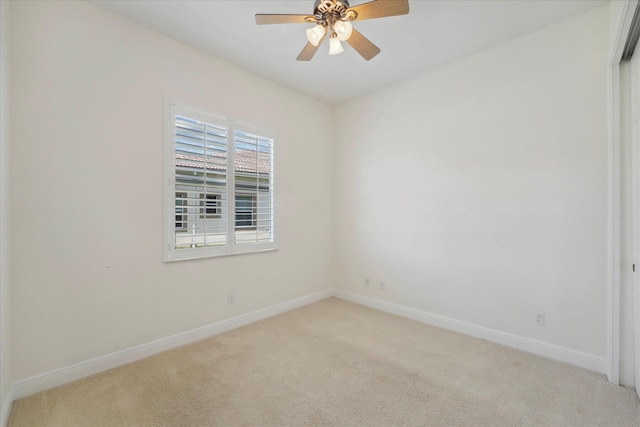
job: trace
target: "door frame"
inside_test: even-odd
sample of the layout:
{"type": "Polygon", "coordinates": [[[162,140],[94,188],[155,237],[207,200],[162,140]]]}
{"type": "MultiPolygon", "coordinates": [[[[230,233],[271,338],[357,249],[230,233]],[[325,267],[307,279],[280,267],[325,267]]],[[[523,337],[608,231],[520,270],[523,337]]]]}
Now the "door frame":
{"type": "Polygon", "coordinates": [[[631,58],[629,74],[630,81],[628,86],[631,92],[630,125],[629,153],[631,166],[630,174],[631,202],[631,237],[632,243],[631,247],[633,268],[631,285],[632,289],[632,314],[634,345],[634,369],[635,389],[640,398],[640,116],[640,51],[631,58]]]}
{"type": "MultiPolygon", "coordinates": [[[[621,200],[620,196],[621,186],[621,167],[620,163],[621,141],[621,122],[620,65],[636,8],[639,0],[624,0],[619,6],[613,22],[608,69],[608,164],[609,177],[608,216],[608,240],[607,319],[608,323],[607,352],[607,377],[610,382],[617,385],[620,383],[620,321],[621,303],[620,299],[621,243],[621,200]]],[[[637,344],[638,336],[637,332],[635,338],[637,344]]]]}

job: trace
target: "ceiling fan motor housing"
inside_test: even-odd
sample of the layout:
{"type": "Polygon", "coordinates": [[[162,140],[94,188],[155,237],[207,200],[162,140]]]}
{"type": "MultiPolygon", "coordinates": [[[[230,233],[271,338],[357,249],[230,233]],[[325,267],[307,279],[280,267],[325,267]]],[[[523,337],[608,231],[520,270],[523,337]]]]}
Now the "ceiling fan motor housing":
{"type": "Polygon", "coordinates": [[[316,16],[324,18],[328,15],[332,15],[337,18],[343,16],[345,12],[349,9],[349,4],[348,0],[316,0],[314,6],[314,13],[316,16]]]}

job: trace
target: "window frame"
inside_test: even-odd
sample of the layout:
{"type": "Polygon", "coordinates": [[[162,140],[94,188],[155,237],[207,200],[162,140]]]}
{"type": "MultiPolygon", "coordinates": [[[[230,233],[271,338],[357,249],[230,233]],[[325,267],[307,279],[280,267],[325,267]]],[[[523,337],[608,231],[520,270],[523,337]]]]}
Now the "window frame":
{"type": "MultiPolygon", "coordinates": [[[[278,250],[278,211],[277,176],[278,170],[275,150],[277,132],[269,128],[251,125],[204,112],[203,109],[189,107],[166,98],[164,99],[163,176],[164,187],[163,192],[163,261],[168,262],[214,257],[235,255],[268,251],[278,250]],[[226,183],[227,221],[226,244],[221,246],[175,249],[176,230],[176,205],[175,201],[176,193],[183,191],[176,190],[175,154],[175,116],[180,116],[225,127],[227,134],[227,168],[226,183]],[[260,242],[236,244],[235,225],[236,221],[235,202],[237,191],[235,187],[235,131],[245,132],[268,138],[272,140],[271,154],[270,195],[272,199],[271,224],[272,241],[267,242],[260,242]]],[[[214,216],[206,213],[206,200],[204,200],[204,216],[214,216]]],[[[215,215],[221,217],[221,208],[217,208],[220,213],[215,215]]]]}

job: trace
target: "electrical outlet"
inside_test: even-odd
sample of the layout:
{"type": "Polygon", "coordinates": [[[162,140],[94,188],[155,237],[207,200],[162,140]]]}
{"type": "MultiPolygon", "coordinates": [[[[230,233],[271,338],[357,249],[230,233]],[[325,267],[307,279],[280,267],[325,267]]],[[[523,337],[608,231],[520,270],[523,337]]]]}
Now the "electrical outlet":
{"type": "Polygon", "coordinates": [[[379,287],[380,285],[380,289],[383,290],[384,290],[386,286],[386,282],[385,281],[381,281],[379,287]]]}
{"type": "Polygon", "coordinates": [[[366,285],[364,286],[370,286],[370,280],[369,278],[365,278],[364,284],[366,285]]]}
{"type": "Polygon", "coordinates": [[[228,304],[235,304],[235,293],[229,293],[228,296],[228,304]]]}
{"type": "Polygon", "coordinates": [[[545,313],[543,312],[538,312],[540,313],[536,313],[534,319],[534,324],[541,326],[544,326],[545,322],[545,313]]]}

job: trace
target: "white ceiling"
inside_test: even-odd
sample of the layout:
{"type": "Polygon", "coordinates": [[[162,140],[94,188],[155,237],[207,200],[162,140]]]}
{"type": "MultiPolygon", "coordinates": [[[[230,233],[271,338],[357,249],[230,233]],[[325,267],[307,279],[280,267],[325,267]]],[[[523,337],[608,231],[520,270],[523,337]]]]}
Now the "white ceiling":
{"type": "MultiPolygon", "coordinates": [[[[305,32],[310,24],[256,25],[254,15],[260,13],[312,14],[314,0],[223,0],[205,1],[93,0],[95,4],[265,77],[331,105],[337,105],[425,71],[525,34],[607,3],[601,0],[486,0],[456,1],[410,0],[410,11],[408,15],[376,19],[353,23],[354,27],[381,48],[381,53],[367,63],[351,47],[344,43],[345,53],[329,57],[326,39],[311,62],[299,62],[295,59],[307,42],[305,32]]],[[[352,7],[367,0],[351,0],[352,7]]]]}

